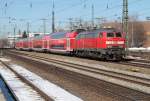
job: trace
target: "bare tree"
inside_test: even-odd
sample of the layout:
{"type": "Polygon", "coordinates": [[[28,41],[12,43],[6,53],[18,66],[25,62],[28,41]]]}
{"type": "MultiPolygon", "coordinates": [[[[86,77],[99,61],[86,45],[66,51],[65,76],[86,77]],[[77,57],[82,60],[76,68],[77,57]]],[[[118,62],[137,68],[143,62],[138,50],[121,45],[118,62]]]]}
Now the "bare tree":
{"type": "Polygon", "coordinates": [[[132,47],[139,47],[143,46],[144,42],[146,39],[145,30],[143,25],[142,22],[138,21],[138,16],[136,15],[131,17],[130,16],[129,23],[129,37],[128,35],[129,41],[129,46],[132,47]]]}
{"type": "Polygon", "coordinates": [[[0,48],[5,48],[9,46],[8,41],[8,39],[4,38],[5,39],[0,39],[0,48]]]}
{"type": "Polygon", "coordinates": [[[22,37],[23,38],[27,38],[28,36],[26,31],[24,31],[22,37]]]}

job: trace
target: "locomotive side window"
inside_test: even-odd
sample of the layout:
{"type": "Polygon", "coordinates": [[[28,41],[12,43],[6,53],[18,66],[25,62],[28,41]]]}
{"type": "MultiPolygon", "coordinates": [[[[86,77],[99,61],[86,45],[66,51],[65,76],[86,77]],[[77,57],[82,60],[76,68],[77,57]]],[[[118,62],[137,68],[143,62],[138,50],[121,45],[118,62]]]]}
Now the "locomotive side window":
{"type": "Polygon", "coordinates": [[[107,33],[107,37],[114,37],[114,33],[107,33]]]}
{"type": "Polygon", "coordinates": [[[116,37],[122,37],[122,36],[121,32],[117,32],[119,33],[116,33],[116,37]]]}
{"type": "Polygon", "coordinates": [[[89,38],[97,38],[98,37],[98,33],[94,32],[88,32],[90,33],[84,32],[79,34],[78,35],[76,38],[76,39],[89,38]]]}
{"type": "Polygon", "coordinates": [[[93,37],[93,33],[89,33],[84,36],[87,38],[92,38],[93,37]]]}
{"type": "Polygon", "coordinates": [[[99,35],[98,34],[94,32],[89,32],[91,33],[86,34],[86,38],[95,38],[99,35]]]}

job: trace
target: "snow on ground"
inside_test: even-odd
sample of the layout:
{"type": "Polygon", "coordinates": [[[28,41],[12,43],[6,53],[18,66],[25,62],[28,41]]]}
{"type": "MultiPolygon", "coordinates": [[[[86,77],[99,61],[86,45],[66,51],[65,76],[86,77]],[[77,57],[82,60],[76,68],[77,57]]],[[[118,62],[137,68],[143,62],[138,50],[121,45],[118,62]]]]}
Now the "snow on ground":
{"type": "Polygon", "coordinates": [[[2,58],[0,58],[1,61],[7,62],[12,61],[10,59],[2,58]]]}
{"type": "Polygon", "coordinates": [[[128,59],[136,59],[145,60],[140,57],[128,56],[125,57],[128,59]]]}
{"type": "Polygon", "coordinates": [[[7,84],[15,96],[15,97],[17,100],[18,101],[45,101],[40,95],[29,86],[21,81],[14,73],[5,67],[4,67],[0,65],[0,74],[4,79],[7,84]]]}
{"type": "MultiPolygon", "coordinates": [[[[55,101],[83,101],[83,100],[75,96],[67,91],[52,83],[47,80],[44,79],[35,74],[20,66],[15,64],[10,64],[10,68],[11,68],[16,71],[16,72],[22,76],[27,80],[46,94],[55,101]]],[[[9,70],[5,71],[6,69],[7,68],[3,69],[5,68],[1,69],[0,68],[0,73],[2,73],[6,78],[9,82],[10,84],[11,82],[11,88],[15,90],[15,88],[21,88],[19,87],[25,85],[23,84],[22,84],[15,79],[16,78],[14,74],[12,74],[9,70]]],[[[24,91],[22,93],[19,89],[19,91],[16,91],[17,95],[21,96],[21,98],[25,97],[22,95],[28,95],[28,93],[24,91]]],[[[0,58],[1,61],[9,61],[9,60],[4,58],[0,58]]],[[[31,97],[27,97],[30,99],[26,100],[19,100],[22,101],[31,101],[33,100],[29,98],[31,97]]]]}
{"type": "MultiPolygon", "coordinates": [[[[69,93],[59,87],[53,84],[48,82],[48,81],[43,79],[36,75],[30,72],[25,70],[24,68],[17,65],[13,65],[12,63],[11,68],[14,69],[16,71],[20,72],[20,76],[21,75],[25,76],[27,80],[29,80],[32,84],[36,85],[39,89],[49,96],[55,101],[83,101],[83,100],[72,95],[68,94],[69,93]]],[[[149,94],[150,94],[150,89],[149,87],[134,83],[128,82],[129,81],[119,80],[112,77],[109,77],[97,74],[90,73],[88,72],[75,69],[74,68],[75,72],[81,73],[81,74],[90,76],[104,81],[119,85],[125,87],[142,92],[149,94]]],[[[135,73],[127,71],[123,71],[121,72],[128,75],[133,75],[145,78],[145,77],[149,79],[150,78],[149,75],[139,73],[135,73]]],[[[92,66],[94,68],[98,68],[107,70],[108,69],[108,71],[111,71],[110,69],[106,67],[101,65],[95,64],[91,64],[79,62],[77,64],[84,64],[90,66],[92,66]]],[[[119,71],[120,73],[121,71],[122,70],[115,70],[117,69],[113,70],[115,72],[119,71]]],[[[68,67],[64,68],[67,70],[70,70],[70,68],[68,67]]],[[[72,61],[73,62],[76,64],[76,62],[74,61],[72,61]]],[[[42,60],[41,60],[41,61],[45,62],[42,60]]],[[[45,63],[47,63],[46,60],[45,63]]],[[[70,59],[70,63],[71,61],[70,59]]]]}
{"type": "Polygon", "coordinates": [[[37,87],[51,98],[55,101],[83,101],[83,100],[73,95],[67,91],[52,83],[47,80],[44,79],[31,72],[20,66],[13,64],[11,65],[10,65],[12,69],[16,71],[26,79],[31,82],[31,83],[37,87]]]}
{"type": "Polygon", "coordinates": [[[144,52],[150,52],[150,47],[145,48],[143,47],[138,48],[136,47],[132,47],[134,48],[129,48],[128,47],[129,51],[134,51],[139,52],[137,51],[144,52]]]}

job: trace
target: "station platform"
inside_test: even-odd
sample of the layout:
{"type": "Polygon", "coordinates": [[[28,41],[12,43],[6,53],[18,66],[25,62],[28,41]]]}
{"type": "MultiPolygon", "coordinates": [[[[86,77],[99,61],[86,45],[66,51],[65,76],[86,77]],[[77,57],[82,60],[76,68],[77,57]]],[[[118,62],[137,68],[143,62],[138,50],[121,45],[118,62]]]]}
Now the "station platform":
{"type": "Polygon", "coordinates": [[[0,101],[6,101],[6,100],[0,88],[0,101]]]}

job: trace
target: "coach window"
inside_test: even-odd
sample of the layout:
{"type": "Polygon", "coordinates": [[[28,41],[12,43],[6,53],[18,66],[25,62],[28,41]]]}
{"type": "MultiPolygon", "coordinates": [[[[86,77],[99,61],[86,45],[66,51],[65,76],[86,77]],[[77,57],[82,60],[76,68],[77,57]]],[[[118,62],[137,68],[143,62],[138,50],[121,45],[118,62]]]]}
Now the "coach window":
{"type": "Polygon", "coordinates": [[[77,40],[80,39],[81,35],[82,34],[78,34],[78,36],[76,38],[77,40]]]}
{"type": "Polygon", "coordinates": [[[87,34],[88,33],[84,34],[85,39],[86,38],[89,38],[89,33],[87,34]]]}
{"type": "Polygon", "coordinates": [[[90,33],[90,38],[95,38],[95,33],[93,32],[90,33]]]}
{"type": "Polygon", "coordinates": [[[99,35],[96,31],[94,34],[95,39],[96,38],[100,36],[99,35]]]}
{"type": "Polygon", "coordinates": [[[85,34],[81,34],[80,38],[82,39],[85,38],[85,34]]]}
{"type": "Polygon", "coordinates": [[[85,38],[93,38],[97,37],[97,33],[91,32],[85,34],[85,38]]]}
{"type": "Polygon", "coordinates": [[[66,37],[66,33],[61,33],[59,37],[60,38],[65,38],[66,37]]]}
{"type": "Polygon", "coordinates": [[[97,37],[97,33],[95,32],[93,32],[93,38],[96,38],[97,37]]]}

